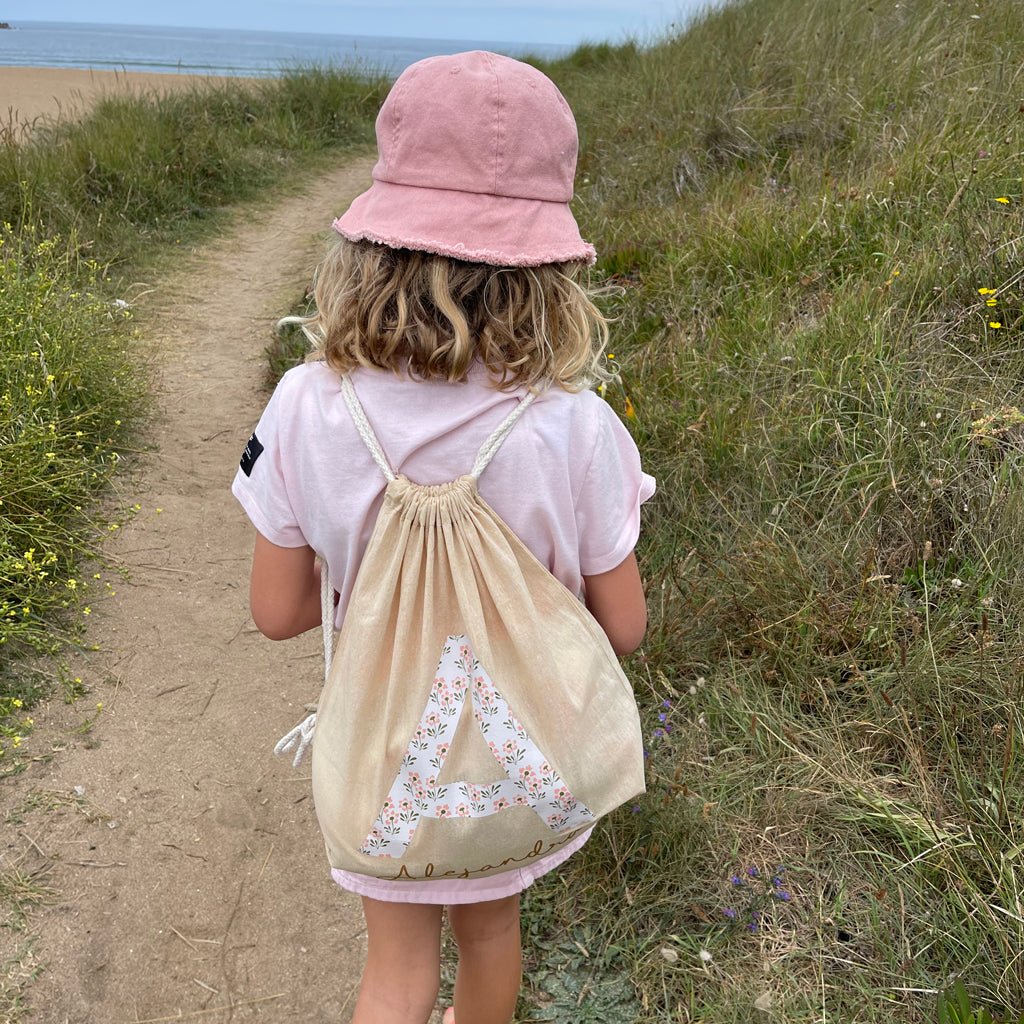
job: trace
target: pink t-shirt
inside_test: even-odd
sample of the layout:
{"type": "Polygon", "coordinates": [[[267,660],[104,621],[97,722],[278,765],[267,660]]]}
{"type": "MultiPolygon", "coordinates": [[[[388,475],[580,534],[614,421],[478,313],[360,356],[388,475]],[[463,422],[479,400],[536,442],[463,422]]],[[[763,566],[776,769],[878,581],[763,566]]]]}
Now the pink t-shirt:
{"type": "MultiPolygon", "coordinates": [[[[603,573],[617,567],[635,547],[640,529],[640,505],[654,493],[655,479],[642,472],[636,444],[609,405],[593,392],[571,393],[551,388],[525,411],[479,480],[479,493],[528,548],[574,595],[582,594],[583,576],[603,573]]],[[[258,531],[272,543],[286,547],[310,546],[327,560],[335,588],[341,593],[335,624],[340,628],[359,566],[381,507],[386,481],[361,439],[342,396],[339,376],[320,361],[290,369],[279,383],[255,429],[231,488],[258,531]]],[[[471,471],[478,450],[525,392],[500,392],[491,385],[485,368],[476,366],[465,382],[421,381],[383,371],[359,369],[350,374],[355,390],[393,470],[420,484],[441,484],[471,471]]]]}

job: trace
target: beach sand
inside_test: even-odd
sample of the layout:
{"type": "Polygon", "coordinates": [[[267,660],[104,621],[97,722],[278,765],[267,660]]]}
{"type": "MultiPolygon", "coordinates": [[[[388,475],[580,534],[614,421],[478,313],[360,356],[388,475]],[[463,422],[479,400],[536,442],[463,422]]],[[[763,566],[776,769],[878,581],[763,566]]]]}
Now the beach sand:
{"type": "Polygon", "coordinates": [[[219,78],[181,74],[88,70],[83,69],[0,66],[0,125],[30,124],[38,118],[61,118],[79,116],[101,95],[107,93],[157,91],[163,92],[189,88],[199,81],[218,82],[219,78]]]}

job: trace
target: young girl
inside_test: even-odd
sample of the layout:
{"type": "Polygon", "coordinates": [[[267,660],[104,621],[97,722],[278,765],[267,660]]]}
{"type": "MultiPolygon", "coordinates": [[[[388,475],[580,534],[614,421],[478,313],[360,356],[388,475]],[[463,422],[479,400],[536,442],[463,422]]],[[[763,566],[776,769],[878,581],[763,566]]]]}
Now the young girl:
{"type": "MultiPolygon", "coordinates": [[[[344,399],[341,378],[347,376],[392,468],[417,484],[441,484],[466,472],[483,443],[528,391],[537,397],[479,480],[480,494],[538,559],[573,595],[581,595],[620,656],[636,650],[647,626],[644,595],[633,550],[639,534],[640,506],[655,490],[629,435],[607,404],[585,386],[602,377],[600,362],[607,325],[578,281],[579,269],[595,258],[569,211],[577,148],[576,125],[566,102],[550,80],[531,66],[490,53],[474,52],[420,61],[398,77],[377,119],[378,158],[371,187],[333,225],[341,238],[317,273],[316,314],[305,323],[318,342],[313,359],[283,376],[247,447],[232,489],[257,529],[251,579],[251,608],[257,627],[273,640],[289,638],[321,624],[320,572],[314,551],[325,559],[338,592],[335,625],[340,628],[367,543],[381,508],[386,480],[369,456],[344,399]]],[[[588,831],[553,854],[489,877],[400,883],[334,869],[336,883],[363,898],[369,953],[354,1014],[355,1024],[424,1024],[438,993],[443,908],[460,950],[453,1008],[446,1010],[446,1024],[507,1024],[513,1015],[521,978],[519,899],[524,887],[571,856],[587,839],[588,831]]]]}

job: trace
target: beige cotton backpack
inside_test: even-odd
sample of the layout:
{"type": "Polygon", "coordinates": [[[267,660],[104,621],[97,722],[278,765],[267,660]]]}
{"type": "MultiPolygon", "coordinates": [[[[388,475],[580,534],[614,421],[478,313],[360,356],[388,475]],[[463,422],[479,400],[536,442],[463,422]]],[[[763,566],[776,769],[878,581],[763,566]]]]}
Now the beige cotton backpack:
{"type": "Polygon", "coordinates": [[[543,566],[477,493],[477,481],[534,396],[524,397],[484,444],[470,473],[440,485],[417,485],[392,471],[347,376],[342,378],[342,393],[361,436],[387,481],[383,505],[363,558],[333,656],[333,589],[323,573],[326,680],[316,713],[281,740],[277,752],[297,747],[296,764],[312,735],[314,803],[332,867],[382,878],[416,880],[480,877],[515,868],[553,852],[645,788],[641,728],[633,692],[602,629],[583,604],[543,566]]]}

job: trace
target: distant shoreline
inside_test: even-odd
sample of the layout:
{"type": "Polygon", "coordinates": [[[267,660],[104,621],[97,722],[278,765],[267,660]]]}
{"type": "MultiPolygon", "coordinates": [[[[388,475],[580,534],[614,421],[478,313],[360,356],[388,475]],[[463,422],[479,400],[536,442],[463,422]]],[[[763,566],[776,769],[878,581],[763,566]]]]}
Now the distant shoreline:
{"type": "MultiPolygon", "coordinates": [[[[274,78],[298,68],[332,68],[360,77],[392,77],[416,61],[433,55],[475,49],[494,50],[514,56],[532,55],[547,60],[562,56],[569,48],[555,44],[535,44],[336,34],[317,32],[272,32],[249,30],[217,30],[130,25],[27,21],[12,26],[16,31],[0,34],[5,45],[0,50],[0,65],[58,70],[102,70],[114,73],[259,78],[274,78]]],[[[6,106],[4,93],[0,90],[0,112],[6,106]]]]}
{"type": "MultiPolygon", "coordinates": [[[[197,74],[94,70],[56,67],[0,66],[0,125],[30,124],[39,119],[53,119],[82,116],[97,98],[105,94],[152,91],[165,92],[190,88],[198,81],[219,82],[229,80],[227,76],[197,74]]],[[[231,81],[243,80],[232,76],[231,81]]]]}

